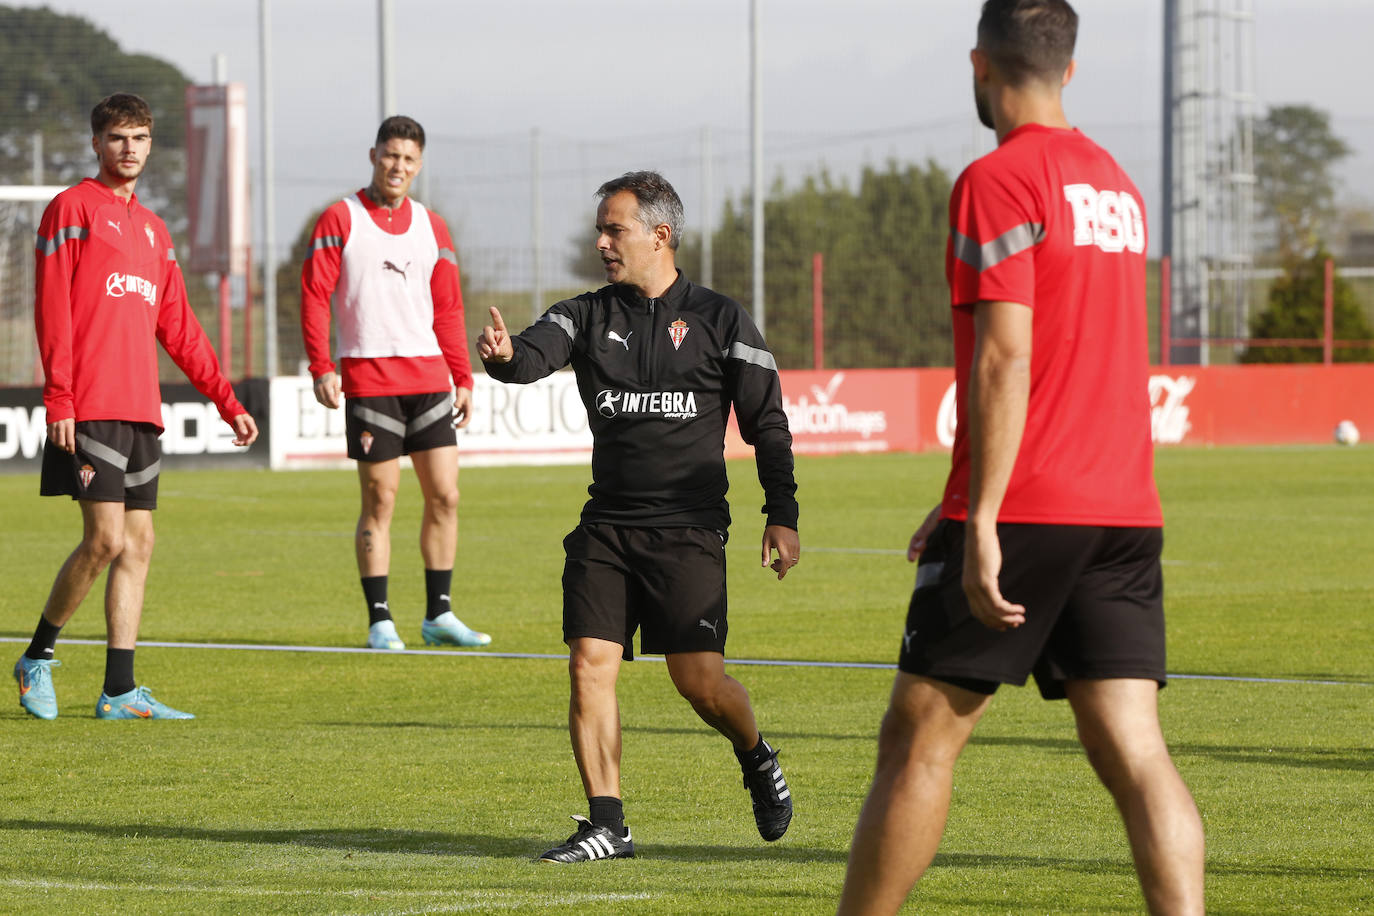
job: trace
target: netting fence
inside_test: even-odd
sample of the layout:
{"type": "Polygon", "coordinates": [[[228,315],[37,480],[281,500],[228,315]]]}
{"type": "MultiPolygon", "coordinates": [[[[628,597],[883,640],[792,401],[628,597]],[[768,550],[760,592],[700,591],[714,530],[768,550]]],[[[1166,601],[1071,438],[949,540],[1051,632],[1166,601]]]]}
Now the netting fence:
{"type": "MultiPolygon", "coordinates": [[[[964,162],[986,151],[963,117],[860,133],[772,134],[767,139],[771,183],[766,200],[766,335],[783,368],[880,368],[948,365],[952,359],[943,259],[947,231],[946,202],[953,171],[939,163],[964,162]],[[817,333],[818,298],[823,318],[817,333]]],[[[605,180],[635,168],[658,169],[675,184],[688,212],[679,263],[686,273],[753,308],[748,189],[748,138],[745,131],[687,129],[674,133],[589,140],[530,132],[487,137],[455,137],[438,128],[430,132],[424,171],[411,190],[448,220],[459,251],[470,340],[496,305],[513,328],[522,327],[556,299],[602,285],[594,250],[595,189],[605,180]]],[[[304,362],[298,320],[300,262],[315,213],[368,181],[367,160],[322,159],[319,169],[281,168],[277,289],[279,373],[297,373],[304,362]]],[[[33,325],[33,249],[40,204],[0,196],[0,384],[11,386],[41,382],[33,325]]],[[[245,313],[240,291],[232,295],[234,344],[252,340],[251,360],[237,353],[231,372],[239,377],[246,363],[264,375],[262,276],[255,276],[253,306],[245,313]]],[[[1374,324],[1374,276],[1365,263],[1338,259],[1337,276],[1350,288],[1367,322],[1374,324]]],[[[217,347],[220,323],[213,294],[204,277],[186,277],[194,308],[217,347]]],[[[1138,126],[1092,130],[1106,145],[1138,150],[1153,145],[1152,130],[1138,126]]],[[[1160,265],[1151,261],[1148,292],[1152,361],[1160,362],[1160,265]]],[[[1220,301],[1211,327],[1233,339],[1250,334],[1249,318],[1239,319],[1220,301]]],[[[186,222],[178,195],[165,195],[158,209],[177,239],[186,222]]],[[[1262,310],[1276,276],[1256,271],[1252,281],[1252,308],[1262,310]]],[[[1244,348],[1232,342],[1208,347],[1209,363],[1237,362],[1244,348]]],[[[163,379],[178,379],[176,368],[163,359],[163,379]]],[[[165,157],[158,167],[175,169],[165,157]]]]}

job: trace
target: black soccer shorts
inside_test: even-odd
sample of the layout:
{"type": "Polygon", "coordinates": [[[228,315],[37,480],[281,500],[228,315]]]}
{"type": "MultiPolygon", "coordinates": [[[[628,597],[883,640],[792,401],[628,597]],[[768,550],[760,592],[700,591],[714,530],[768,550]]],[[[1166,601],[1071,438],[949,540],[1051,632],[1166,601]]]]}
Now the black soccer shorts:
{"type": "Polygon", "coordinates": [[[383,462],[421,451],[456,445],[456,432],[453,425],[452,397],[447,391],[426,394],[348,398],[345,404],[347,452],[349,458],[369,462],[383,462]]]}
{"type": "Polygon", "coordinates": [[[75,424],[76,450],[74,455],[56,447],[51,440],[45,441],[40,479],[40,494],[45,496],[68,495],[75,499],[103,502],[122,502],[127,509],[156,509],[160,465],[159,430],[154,424],[116,420],[79,421],[75,424]]]}
{"type": "Polygon", "coordinates": [[[621,643],[625,660],[633,660],[633,634],[639,628],[642,653],[667,654],[682,652],[711,651],[723,654],[728,630],[726,584],[725,535],[710,528],[685,527],[656,529],[605,524],[582,524],[564,539],[566,558],[563,576],[563,629],[565,642],[585,636],[621,643]]]}
{"type": "Polygon", "coordinates": [[[1163,539],[1161,528],[1018,524],[997,525],[1004,560],[999,582],[1004,598],[1027,608],[1023,625],[1003,632],[986,627],[972,616],[962,587],[965,523],[942,519],[921,556],[904,629],[898,669],[931,678],[991,695],[1001,683],[1022,685],[1032,673],[1044,699],[1063,699],[1066,679],[1140,678],[1166,683],[1162,571],[1160,561],[1163,539]]]}

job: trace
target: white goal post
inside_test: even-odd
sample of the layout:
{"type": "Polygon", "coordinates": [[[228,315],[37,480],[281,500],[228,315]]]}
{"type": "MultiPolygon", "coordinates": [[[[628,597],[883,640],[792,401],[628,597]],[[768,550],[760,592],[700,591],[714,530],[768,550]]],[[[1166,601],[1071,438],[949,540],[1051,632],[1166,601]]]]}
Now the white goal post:
{"type": "Polygon", "coordinates": [[[38,362],[33,316],[34,278],[34,257],[37,227],[46,204],[66,187],[51,185],[0,185],[0,386],[28,386],[41,383],[42,377],[38,362]]]}
{"type": "Polygon", "coordinates": [[[0,185],[0,201],[33,202],[45,203],[62,191],[66,189],[66,186],[54,185],[0,185]]]}

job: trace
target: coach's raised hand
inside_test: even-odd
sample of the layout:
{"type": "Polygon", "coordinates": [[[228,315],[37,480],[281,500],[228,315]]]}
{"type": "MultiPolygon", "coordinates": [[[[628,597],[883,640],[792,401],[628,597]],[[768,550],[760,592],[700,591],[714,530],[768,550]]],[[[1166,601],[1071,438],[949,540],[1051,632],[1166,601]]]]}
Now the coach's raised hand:
{"type": "Polygon", "coordinates": [[[492,324],[485,326],[477,341],[478,356],[485,362],[507,363],[513,358],[513,346],[499,310],[495,306],[489,308],[492,324]]]}

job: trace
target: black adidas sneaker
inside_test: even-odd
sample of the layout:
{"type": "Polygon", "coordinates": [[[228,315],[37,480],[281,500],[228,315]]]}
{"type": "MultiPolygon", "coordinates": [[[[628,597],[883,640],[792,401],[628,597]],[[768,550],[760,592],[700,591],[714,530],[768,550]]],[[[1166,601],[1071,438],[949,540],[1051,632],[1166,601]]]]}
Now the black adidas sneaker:
{"type": "Polygon", "coordinates": [[[628,832],[623,838],[610,828],[593,825],[590,820],[580,815],[572,815],[573,819],[579,824],[578,829],[565,843],[549,850],[539,857],[539,861],[562,864],[621,858],[633,858],[635,854],[632,839],[628,832]]]}
{"type": "Polygon", "coordinates": [[[775,841],[784,835],[792,819],[793,809],[790,791],[777,761],[778,750],[770,748],[771,752],[759,768],[743,772],[743,783],[750,793],[755,821],[761,837],[766,841],[775,841]]]}

